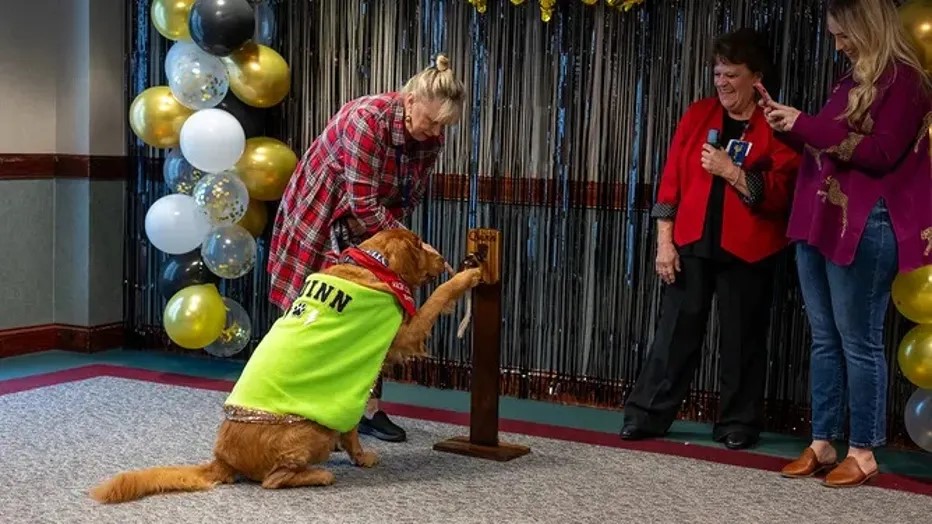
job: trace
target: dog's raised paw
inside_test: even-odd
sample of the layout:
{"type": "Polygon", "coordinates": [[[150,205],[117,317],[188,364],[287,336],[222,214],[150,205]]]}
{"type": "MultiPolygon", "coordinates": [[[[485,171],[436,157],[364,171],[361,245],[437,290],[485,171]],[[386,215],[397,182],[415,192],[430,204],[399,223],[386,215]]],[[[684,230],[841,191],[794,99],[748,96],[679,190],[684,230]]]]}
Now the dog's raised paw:
{"type": "Polygon", "coordinates": [[[468,270],[470,274],[470,287],[474,287],[478,285],[481,281],[482,276],[482,272],[481,268],[475,268],[468,270]]]}
{"type": "Polygon", "coordinates": [[[372,451],[364,451],[355,456],[355,464],[360,467],[369,468],[376,466],[380,462],[380,458],[378,454],[372,451]]]}
{"type": "Polygon", "coordinates": [[[466,289],[470,289],[476,286],[481,282],[482,272],[481,268],[471,268],[463,271],[456,275],[455,279],[457,280],[457,286],[462,286],[466,289]]]}

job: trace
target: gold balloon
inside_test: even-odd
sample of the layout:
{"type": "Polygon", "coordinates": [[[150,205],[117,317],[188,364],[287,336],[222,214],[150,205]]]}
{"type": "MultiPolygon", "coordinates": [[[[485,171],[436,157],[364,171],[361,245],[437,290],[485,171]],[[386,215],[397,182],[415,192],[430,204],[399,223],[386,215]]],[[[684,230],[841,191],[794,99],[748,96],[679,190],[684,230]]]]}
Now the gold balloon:
{"type": "Polygon", "coordinates": [[[227,311],[223,299],[214,284],[191,285],[180,290],[168,301],[163,314],[163,323],[168,336],[178,345],[187,349],[198,349],[208,346],[219,338],[226,324],[227,311]]]}
{"type": "Polygon", "coordinates": [[[900,273],[896,276],[892,285],[891,295],[895,306],[904,317],[918,324],[932,324],[932,265],[927,265],[906,273],[900,273]]]}
{"type": "Polygon", "coordinates": [[[252,199],[266,201],[273,201],[281,198],[298,162],[298,158],[288,145],[278,140],[267,137],[254,137],[247,140],[244,152],[235,166],[246,186],[252,199]]]}
{"type": "Polygon", "coordinates": [[[900,17],[918,52],[926,70],[932,70],[932,0],[913,0],[900,7],[900,17]]]}
{"type": "Polygon", "coordinates": [[[902,372],[910,382],[922,389],[932,389],[932,325],[919,325],[910,330],[901,341],[898,352],[898,362],[902,372]]]}
{"type": "Polygon", "coordinates": [[[254,107],[265,108],[271,107],[281,102],[289,92],[291,83],[291,74],[289,66],[282,56],[274,50],[263,45],[250,42],[228,56],[222,59],[226,65],[229,75],[229,85],[236,97],[246,104],[254,107]]]}
{"type": "Polygon", "coordinates": [[[154,86],[145,90],[136,97],[129,108],[129,120],[131,128],[135,134],[147,144],[157,148],[171,148],[179,145],[182,125],[194,111],[180,104],[173,96],[168,86],[154,86]]]}
{"type": "Polygon", "coordinates": [[[152,22],[159,33],[166,38],[172,40],[185,40],[190,39],[188,22],[189,16],[194,0],[153,0],[150,11],[152,22]]]}
{"type": "Polygon", "coordinates": [[[268,210],[265,202],[259,200],[251,199],[246,212],[241,220],[237,224],[250,232],[253,236],[257,238],[261,236],[265,229],[268,221],[268,210]]]}

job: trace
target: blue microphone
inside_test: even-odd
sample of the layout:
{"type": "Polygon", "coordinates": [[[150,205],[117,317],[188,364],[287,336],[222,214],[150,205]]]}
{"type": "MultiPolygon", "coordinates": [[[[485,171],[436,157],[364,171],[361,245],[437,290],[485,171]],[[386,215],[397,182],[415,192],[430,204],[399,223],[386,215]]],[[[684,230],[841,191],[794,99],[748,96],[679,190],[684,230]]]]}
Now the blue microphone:
{"type": "Polygon", "coordinates": [[[714,147],[718,148],[720,147],[719,138],[719,129],[709,129],[707,137],[707,143],[714,146],[714,147]]]}

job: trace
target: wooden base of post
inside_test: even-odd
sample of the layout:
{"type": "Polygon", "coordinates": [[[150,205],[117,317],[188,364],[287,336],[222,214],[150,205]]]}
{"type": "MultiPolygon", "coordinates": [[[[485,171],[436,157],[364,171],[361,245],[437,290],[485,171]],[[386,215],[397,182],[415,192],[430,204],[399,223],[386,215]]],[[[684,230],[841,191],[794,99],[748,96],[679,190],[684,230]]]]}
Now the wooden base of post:
{"type": "Polygon", "coordinates": [[[504,443],[498,443],[497,445],[487,446],[470,442],[469,437],[456,437],[440,442],[434,445],[433,449],[438,451],[491,460],[502,462],[506,462],[530,453],[530,448],[526,446],[504,443]]]}
{"type": "MultiPolygon", "coordinates": [[[[498,461],[508,461],[530,453],[529,447],[500,442],[498,438],[499,422],[500,366],[499,356],[501,340],[502,309],[501,302],[501,281],[497,277],[493,282],[479,284],[473,291],[473,355],[471,375],[471,395],[470,432],[468,437],[457,437],[434,444],[433,450],[498,461]]],[[[500,233],[496,231],[488,236],[482,236],[481,229],[478,235],[473,235],[474,229],[469,237],[481,246],[487,241],[491,244],[486,250],[491,256],[495,268],[500,267],[497,257],[499,253],[500,233]]],[[[497,271],[491,272],[497,276],[497,271]]]]}

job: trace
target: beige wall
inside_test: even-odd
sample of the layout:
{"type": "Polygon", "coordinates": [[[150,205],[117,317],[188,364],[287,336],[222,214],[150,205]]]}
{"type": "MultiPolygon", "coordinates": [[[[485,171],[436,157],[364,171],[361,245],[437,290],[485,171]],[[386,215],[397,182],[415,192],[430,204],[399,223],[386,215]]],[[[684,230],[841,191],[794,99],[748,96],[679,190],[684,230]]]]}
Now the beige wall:
{"type": "MultiPolygon", "coordinates": [[[[22,154],[125,155],[124,48],[124,0],[32,0],[3,11],[0,24],[0,154],[22,154]]],[[[55,323],[89,326],[116,322],[122,320],[122,286],[124,182],[81,179],[0,180],[0,329],[55,323]]]]}

